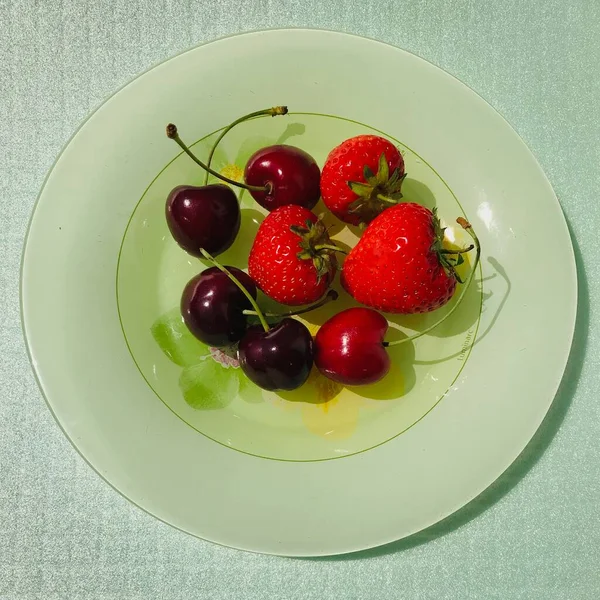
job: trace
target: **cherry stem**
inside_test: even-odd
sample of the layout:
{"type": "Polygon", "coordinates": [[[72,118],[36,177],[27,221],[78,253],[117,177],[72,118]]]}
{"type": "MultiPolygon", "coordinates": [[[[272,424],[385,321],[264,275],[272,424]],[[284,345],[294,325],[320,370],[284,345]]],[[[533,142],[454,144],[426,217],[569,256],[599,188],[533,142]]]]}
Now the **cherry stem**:
{"type": "Polygon", "coordinates": [[[348,255],[347,251],[344,250],[334,245],[324,244],[318,244],[320,245],[315,245],[313,249],[316,251],[325,250],[329,250],[341,253],[341,254],[348,255]]]}
{"type": "Polygon", "coordinates": [[[428,333],[440,325],[451,316],[461,303],[467,292],[474,277],[475,272],[480,260],[481,248],[478,238],[471,225],[466,219],[459,217],[456,222],[470,234],[474,241],[474,246],[476,250],[476,256],[472,268],[466,281],[464,282],[462,291],[458,300],[450,310],[439,320],[429,327],[422,331],[406,338],[391,342],[383,342],[383,346],[388,347],[399,345],[416,339],[428,333]]]}
{"type": "MultiPolygon", "coordinates": [[[[280,115],[285,115],[289,112],[287,106],[277,106],[271,108],[253,112],[246,115],[235,120],[222,131],[215,141],[208,156],[207,163],[208,168],[210,168],[214,154],[218,145],[226,134],[235,126],[243,122],[257,117],[266,116],[270,116],[274,117],[280,115]]],[[[204,185],[208,184],[209,171],[207,170],[205,178],[204,185]]]]}
{"type": "MultiPolygon", "coordinates": [[[[284,318],[298,315],[306,313],[321,307],[331,301],[337,300],[339,296],[335,290],[329,290],[326,296],[319,301],[302,309],[291,311],[284,313],[272,313],[268,312],[264,313],[266,317],[275,318],[284,318]]],[[[243,314],[250,316],[256,316],[257,312],[250,310],[244,310],[243,314]]]]}
{"type": "Polygon", "coordinates": [[[250,293],[232,273],[218,262],[215,258],[211,256],[208,252],[201,248],[200,251],[206,260],[210,261],[212,264],[226,274],[229,278],[243,293],[249,301],[256,312],[256,316],[258,317],[265,332],[269,332],[270,328],[261,310],[256,301],[250,293]]]}
{"type": "Polygon", "coordinates": [[[271,186],[254,186],[241,183],[224,176],[213,170],[197,158],[179,136],[176,126],[172,123],[167,125],[166,130],[167,137],[174,140],[190,158],[206,171],[222,181],[234,186],[251,191],[270,193],[271,186]]]}

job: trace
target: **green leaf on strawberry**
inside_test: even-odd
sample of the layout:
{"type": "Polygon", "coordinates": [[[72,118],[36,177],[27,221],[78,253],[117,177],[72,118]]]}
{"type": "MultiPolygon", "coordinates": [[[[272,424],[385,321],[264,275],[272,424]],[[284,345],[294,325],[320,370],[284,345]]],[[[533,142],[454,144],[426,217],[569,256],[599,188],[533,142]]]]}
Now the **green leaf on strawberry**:
{"type": "Polygon", "coordinates": [[[316,270],[319,280],[330,273],[336,268],[335,255],[332,254],[334,248],[323,220],[324,215],[320,215],[315,222],[307,219],[305,223],[306,227],[295,225],[289,226],[292,232],[300,237],[299,243],[300,251],[296,256],[302,260],[312,260],[316,270]]]}
{"type": "Polygon", "coordinates": [[[337,268],[337,260],[334,253],[340,249],[333,245],[322,221],[308,209],[295,205],[286,205],[273,210],[260,225],[249,256],[248,272],[257,285],[267,296],[283,304],[297,306],[314,302],[323,296],[329,286],[337,268]]]}
{"type": "Polygon", "coordinates": [[[366,218],[366,220],[371,220],[389,206],[397,203],[402,197],[401,187],[406,174],[401,172],[399,168],[394,170],[390,177],[389,165],[385,153],[381,153],[378,162],[378,170],[375,175],[367,164],[362,170],[366,182],[354,181],[348,181],[347,185],[358,198],[349,205],[349,212],[366,218]]]}
{"type": "Polygon", "coordinates": [[[401,187],[405,176],[404,161],[400,152],[389,140],[375,135],[360,135],[344,141],[330,152],[321,173],[321,191],[324,204],[342,221],[355,225],[368,223],[384,210],[398,202],[402,198],[401,187]]]}
{"type": "MultiPolygon", "coordinates": [[[[388,163],[384,152],[379,157],[378,171],[376,176],[377,184],[381,186],[389,185],[390,180],[388,163]]],[[[398,192],[400,191],[398,187],[398,192]]]]}

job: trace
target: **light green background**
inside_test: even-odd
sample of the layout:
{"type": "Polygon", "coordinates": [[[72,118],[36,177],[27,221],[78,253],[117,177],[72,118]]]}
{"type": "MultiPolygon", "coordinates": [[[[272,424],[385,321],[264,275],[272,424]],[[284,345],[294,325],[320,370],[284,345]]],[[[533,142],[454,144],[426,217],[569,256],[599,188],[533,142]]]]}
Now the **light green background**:
{"type": "MultiPolygon", "coordinates": [[[[600,8],[598,0],[495,0],[332,1],[194,0],[97,0],[0,0],[0,591],[1,600],[56,599],[305,599],[310,600],[383,599],[597,599],[600,595],[600,317],[600,266],[597,247],[600,212],[600,8]],[[579,322],[567,378],[543,426],[516,464],[489,491],[450,519],[406,541],[355,556],[335,559],[301,560],[257,556],[226,549],[188,537],[138,510],[107,486],[79,457],[55,424],[36,387],[27,360],[19,324],[18,276],[21,248],[28,217],[45,174],[66,140],[92,109],[133,76],[169,56],[199,42],[238,31],[279,26],[310,26],[342,30],[378,38],[416,53],[456,75],[494,105],[521,134],[541,163],[563,204],[575,237],[581,288],[579,322]]],[[[549,261],[552,257],[552,240],[548,240],[549,261]]]]}

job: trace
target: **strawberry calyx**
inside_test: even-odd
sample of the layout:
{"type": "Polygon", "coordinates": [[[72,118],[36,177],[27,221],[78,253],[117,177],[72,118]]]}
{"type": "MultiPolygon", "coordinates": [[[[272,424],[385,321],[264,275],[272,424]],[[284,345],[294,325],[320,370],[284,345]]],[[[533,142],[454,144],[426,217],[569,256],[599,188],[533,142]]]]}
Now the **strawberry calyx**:
{"type": "Polygon", "coordinates": [[[437,207],[433,207],[432,223],[434,231],[434,238],[431,249],[436,255],[441,265],[449,276],[453,277],[458,283],[462,284],[463,282],[456,270],[457,267],[464,263],[464,259],[463,254],[467,253],[475,248],[474,243],[464,248],[453,250],[445,248],[443,244],[446,228],[441,226],[441,222],[437,214],[437,207]]]}
{"type": "Polygon", "coordinates": [[[401,186],[406,176],[398,167],[390,175],[388,162],[384,153],[379,157],[378,169],[376,174],[365,164],[363,171],[365,182],[348,181],[347,184],[358,197],[349,207],[349,212],[358,216],[362,222],[370,222],[386,208],[398,203],[402,197],[401,186]]]}
{"type": "Polygon", "coordinates": [[[323,215],[320,215],[315,223],[307,219],[304,226],[296,225],[289,226],[292,232],[300,237],[299,246],[301,249],[296,256],[301,260],[312,260],[317,273],[318,280],[330,273],[336,264],[334,256],[334,252],[345,252],[333,244],[329,238],[328,231],[323,221],[323,215]]]}

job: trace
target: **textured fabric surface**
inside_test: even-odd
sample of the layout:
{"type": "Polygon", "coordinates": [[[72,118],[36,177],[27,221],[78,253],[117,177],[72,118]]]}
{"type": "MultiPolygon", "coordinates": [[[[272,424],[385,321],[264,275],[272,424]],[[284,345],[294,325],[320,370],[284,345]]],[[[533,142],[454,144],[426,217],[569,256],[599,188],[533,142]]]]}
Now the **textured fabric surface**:
{"type": "MultiPolygon", "coordinates": [[[[491,3],[474,0],[342,0],[293,2],[289,0],[95,0],[0,0],[0,348],[0,596],[3,600],[54,599],[332,599],[598,599],[600,592],[600,315],[600,268],[596,237],[600,222],[600,5],[597,0],[499,0],[491,3]],[[581,287],[578,328],[567,378],[543,426],[519,460],[493,487],[455,516],[408,540],[348,558],[299,560],[259,556],[227,549],[186,536],[130,505],[88,467],[64,437],[48,411],[32,377],[21,335],[18,295],[20,255],[28,218],[44,177],[65,142],[89,112],[126,81],[156,63],[199,42],[238,31],[281,26],[305,26],[343,30],[377,38],[415,52],[459,77],[495,106],[519,132],[540,161],[561,200],[575,238],[581,287]]],[[[552,260],[552,240],[548,240],[548,260],[552,260]]]]}

